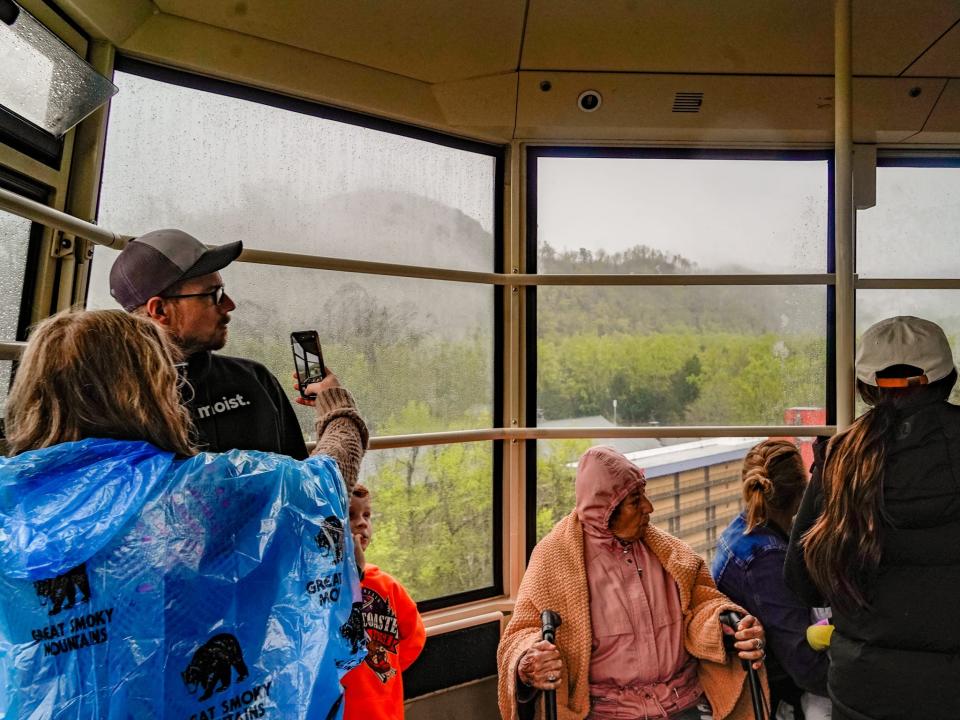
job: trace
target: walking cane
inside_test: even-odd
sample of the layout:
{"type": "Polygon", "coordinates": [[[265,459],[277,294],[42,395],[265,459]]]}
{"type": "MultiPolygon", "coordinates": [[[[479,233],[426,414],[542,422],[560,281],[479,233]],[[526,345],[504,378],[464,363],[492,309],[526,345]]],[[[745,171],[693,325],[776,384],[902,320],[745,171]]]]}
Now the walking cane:
{"type": "MultiPolygon", "coordinates": [[[[741,658],[741,665],[747,673],[748,677],[754,713],[756,720],[765,720],[765,702],[758,674],[750,661],[741,658]]],[[[720,620],[722,624],[726,625],[736,631],[742,618],[739,614],[733,611],[727,611],[720,614],[720,620]]],[[[726,650],[731,653],[736,652],[734,645],[736,637],[723,633],[723,640],[726,650]]]]}
{"type": "MultiPolygon", "coordinates": [[[[547,609],[541,612],[542,639],[547,641],[555,645],[555,632],[562,622],[560,615],[551,610],[547,609]]],[[[556,690],[544,690],[544,700],[545,720],[557,720],[556,690]]]]}

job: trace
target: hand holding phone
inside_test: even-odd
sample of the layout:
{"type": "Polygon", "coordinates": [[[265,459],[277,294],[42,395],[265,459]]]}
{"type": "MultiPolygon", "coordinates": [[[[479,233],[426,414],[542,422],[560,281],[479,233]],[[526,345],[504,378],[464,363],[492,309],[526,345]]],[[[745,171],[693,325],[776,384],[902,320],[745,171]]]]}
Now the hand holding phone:
{"type": "Polygon", "coordinates": [[[305,390],[308,385],[321,381],[326,375],[319,339],[317,331],[296,331],[291,333],[291,343],[297,380],[301,397],[305,400],[312,400],[315,396],[306,394],[305,390]]]}

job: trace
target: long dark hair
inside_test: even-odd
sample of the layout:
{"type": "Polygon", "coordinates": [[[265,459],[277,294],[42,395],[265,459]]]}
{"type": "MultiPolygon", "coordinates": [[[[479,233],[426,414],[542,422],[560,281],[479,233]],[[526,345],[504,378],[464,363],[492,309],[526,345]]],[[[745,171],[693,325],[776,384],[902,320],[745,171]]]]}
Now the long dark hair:
{"type": "MultiPolygon", "coordinates": [[[[948,376],[929,385],[900,388],[880,388],[857,381],[860,396],[871,408],[829,443],[822,473],[824,508],[817,520],[802,538],[806,566],[814,582],[832,604],[841,609],[865,608],[869,605],[866,589],[880,562],[884,525],[889,522],[883,503],[883,484],[888,446],[894,437],[901,408],[947,399],[958,377],[955,369],[948,376]]],[[[922,370],[909,366],[899,365],[877,373],[877,377],[909,377],[922,374],[922,370]]]]}

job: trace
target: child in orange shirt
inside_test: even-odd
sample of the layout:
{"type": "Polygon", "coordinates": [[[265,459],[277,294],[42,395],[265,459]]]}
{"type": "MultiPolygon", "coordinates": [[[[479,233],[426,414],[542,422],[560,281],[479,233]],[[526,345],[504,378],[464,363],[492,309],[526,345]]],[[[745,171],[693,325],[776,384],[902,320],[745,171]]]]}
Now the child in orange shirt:
{"type": "Polygon", "coordinates": [[[415,603],[397,580],[374,565],[365,563],[364,553],[370,542],[372,534],[370,492],[364,485],[358,484],[352,492],[349,515],[357,562],[361,574],[362,612],[367,642],[367,657],[341,680],[345,690],[344,720],[401,720],[404,716],[402,673],[419,655],[425,644],[425,629],[415,603]]]}

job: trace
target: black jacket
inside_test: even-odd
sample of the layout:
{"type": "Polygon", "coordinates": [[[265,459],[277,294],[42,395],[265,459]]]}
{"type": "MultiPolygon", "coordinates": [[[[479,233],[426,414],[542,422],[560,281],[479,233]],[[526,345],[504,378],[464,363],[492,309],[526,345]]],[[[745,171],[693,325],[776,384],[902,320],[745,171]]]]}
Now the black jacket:
{"type": "MultiPolygon", "coordinates": [[[[828,688],[832,699],[845,716],[875,720],[914,718],[952,720],[960,717],[960,467],[960,407],[939,401],[901,412],[893,441],[888,445],[883,487],[885,508],[890,520],[882,527],[882,555],[878,570],[866,588],[869,608],[847,612],[834,607],[835,630],[831,644],[828,688]]],[[[785,566],[785,580],[808,605],[822,604],[823,599],[806,571],[798,540],[817,518],[824,502],[818,462],[794,524],[785,566]]]]}
{"type": "Polygon", "coordinates": [[[292,407],[278,381],[262,364],[250,360],[201,352],[190,357],[186,367],[186,384],[182,391],[183,401],[190,411],[197,430],[199,448],[206,451],[223,452],[233,449],[251,449],[278,453],[305,460],[307,454],[302,431],[292,407]]]}

